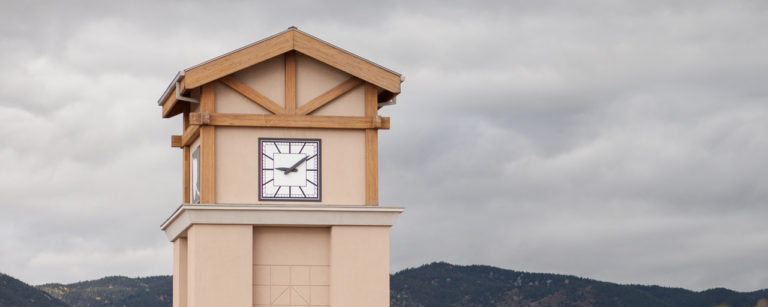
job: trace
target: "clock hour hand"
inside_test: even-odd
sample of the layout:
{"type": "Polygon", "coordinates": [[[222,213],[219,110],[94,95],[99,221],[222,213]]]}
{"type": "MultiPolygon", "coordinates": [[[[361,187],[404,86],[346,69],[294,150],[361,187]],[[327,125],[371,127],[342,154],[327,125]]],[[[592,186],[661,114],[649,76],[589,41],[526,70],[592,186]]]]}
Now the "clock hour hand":
{"type": "Polygon", "coordinates": [[[287,168],[281,167],[275,169],[278,170],[283,171],[285,175],[286,175],[291,172],[296,172],[299,165],[308,159],[306,156],[304,157],[295,163],[291,166],[287,168]]]}

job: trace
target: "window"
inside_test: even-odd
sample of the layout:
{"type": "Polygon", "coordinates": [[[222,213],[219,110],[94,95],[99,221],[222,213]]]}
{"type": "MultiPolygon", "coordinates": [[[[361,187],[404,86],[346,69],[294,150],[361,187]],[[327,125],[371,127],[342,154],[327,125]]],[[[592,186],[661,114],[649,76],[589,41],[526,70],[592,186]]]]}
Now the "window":
{"type": "Polygon", "coordinates": [[[192,203],[200,204],[200,145],[192,152],[192,163],[191,167],[192,185],[192,203]]]}

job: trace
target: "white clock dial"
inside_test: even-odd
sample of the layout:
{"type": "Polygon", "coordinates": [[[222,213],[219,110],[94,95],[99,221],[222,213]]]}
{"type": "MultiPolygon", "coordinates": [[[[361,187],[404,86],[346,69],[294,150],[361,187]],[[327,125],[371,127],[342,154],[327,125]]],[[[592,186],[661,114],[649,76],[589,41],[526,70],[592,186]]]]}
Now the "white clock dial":
{"type": "Polygon", "coordinates": [[[320,201],[321,184],[320,179],[320,139],[287,139],[259,138],[259,170],[260,174],[259,199],[264,201],[269,200],[314,201],[320,201]]]}

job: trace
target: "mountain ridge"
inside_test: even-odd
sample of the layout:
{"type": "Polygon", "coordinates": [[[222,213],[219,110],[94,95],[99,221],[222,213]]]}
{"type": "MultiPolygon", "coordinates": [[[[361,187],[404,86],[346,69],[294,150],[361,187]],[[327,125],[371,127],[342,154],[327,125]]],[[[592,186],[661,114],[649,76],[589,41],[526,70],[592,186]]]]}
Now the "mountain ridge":
{"type": "MultiPolygon", "coordinates": [[[[659,306],[768,307],[768,289],[746,292],[739,292],[723,288],[716,288],[699,291],[651,285],[619,284],[574,276],[550,273],[536,273],[510,270],[484,265],[455,265],[444,262],[434,262],[417,267],[405,269],[390,276],[391,307],[496,306],[511,307],[524,306],[659,306]]],[[[162,307],[171,306],[172,277],[168,275],[132,278],[121,276],[110,276],[98,279],[67,284],[50,283],[32,287],[10,276],[0,273],[0,307],[94,307],[121,306],[162,307]]]]}
{"type": "Polygon", "coordinates": [[[53,296],[43,291],[37,289],[15,278],[0,272],[0,307],[14,307],[18,306],[41,307],[65,307],[70,306],[59,300],[53,296]]]}
{"type": "Polygon", "coordinates": [[[623,285],[568,275],[514,271],[483,265],[460,266],[442,262],[435,262],[415,268],[405,269],[392,276],[390,280],[391,306],[533,306],[733,306],[768,306],[768,288],[751,292],[739,292],[722,288],[716,288],[697,292],[681,288],[639,285],[623,285]]]}

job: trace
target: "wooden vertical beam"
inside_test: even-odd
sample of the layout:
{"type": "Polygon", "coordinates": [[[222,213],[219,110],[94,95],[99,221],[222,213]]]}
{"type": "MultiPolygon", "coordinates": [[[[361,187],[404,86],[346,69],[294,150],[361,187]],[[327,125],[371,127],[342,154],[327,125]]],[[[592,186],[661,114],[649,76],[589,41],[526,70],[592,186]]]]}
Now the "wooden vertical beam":
{"type": "MultiPolygon", "coordinates": [[[[215,126],[202,125],[200,134],[201,140],[201,170],[200,174],[201,178],[201,203],[208,204],[216,203],[215,193],[215,126]]],[[[201,105],[201,112],[215,113],[215,96],[213,83],[208,83],[202,86],[201,105]]]]}
{"type": "MultiPolygon", "coordinates": [[[[183,193],[182,202],[186,204],[191,202],[190,198],[191,193],[190,184],[190,170],[191,172],[190,157],[191,152],[190,150],[190,146],[184,146],[182,143],[183,151],[182,150],[183,157],[182,162],[183,160],[183,193]]],[[[188,104],[187,104],[183,113],[183,132],[187,129],[189,125],[189,118],[190,108],[188,104]]]]}
{"type": "Polygon", "coordinates": [[[191,193],[190,184],[190,156],[191,152],[190,150],[190,146],[183,146],[183,164],[184,162],[183,169],[183,203],[187,204],[191,202],[190,197],[191,193]]]}
{"type": "MultiPolygon", "coordinates": [[[[365,205],[376,206],[378,205],[378,129],[365,129],[365,205]]],[[[378,88],[374,85],[366,82],[364,95],[365,99],[365,117],[373,117],[377,116],[378,100],[378,88]]]]}
{"type": "Polygon", "coordinates": [[[285,54],[285,108],[287,114],[295,114],[297,106],[296,97],[296,55],[294,51],[290,51],[285,54]]]}

